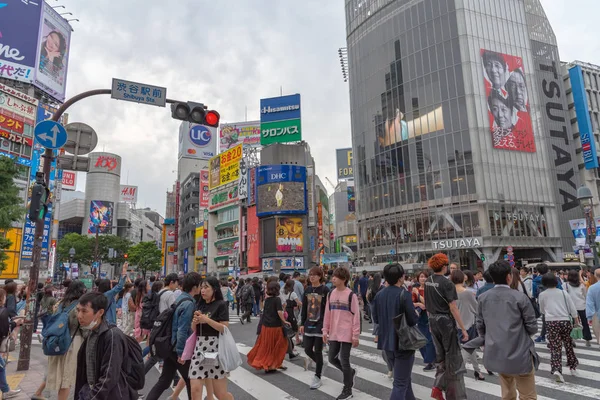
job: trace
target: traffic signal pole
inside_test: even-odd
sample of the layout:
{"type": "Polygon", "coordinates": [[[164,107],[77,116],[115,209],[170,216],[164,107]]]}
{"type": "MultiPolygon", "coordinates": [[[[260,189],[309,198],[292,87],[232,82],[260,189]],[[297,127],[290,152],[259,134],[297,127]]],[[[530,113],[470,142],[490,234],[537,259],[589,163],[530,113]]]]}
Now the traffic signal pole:
{"type": "MultiPolygon", "coordinates": [[[[33,322],[35,310],[36,293],[39,277],[44,225],[44,217],[36,221],[32,254],[32,264],[30,268],[28,287],[25,311],[25,319],[20,332],[20,347],[19,356],[17,364],[17,371],[29,370],[30,356],[33,328],[33,322]]],[[[81,93],[71,98],[61,105],[51,118],[52,121],[58,122],[61,117],[70,106],[79,101],[86,98],[98,95],[111,95],[112,89],[97,89],[81,93]]],[[[49,181],[53,156],[53,149],[46,149],[42,157],[44,159],[43,170],[43,178],[47,188],[49,186],[49,181]]],[[[170,104],[183,102],[176,100],[166,99],[166,103],[170,104]]]]}

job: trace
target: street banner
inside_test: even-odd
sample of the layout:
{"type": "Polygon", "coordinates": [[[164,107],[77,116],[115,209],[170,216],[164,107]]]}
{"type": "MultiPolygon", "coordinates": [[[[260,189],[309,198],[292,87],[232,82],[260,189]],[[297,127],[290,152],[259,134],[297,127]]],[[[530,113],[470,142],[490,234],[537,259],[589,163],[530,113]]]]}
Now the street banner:
{"type": "Polygon", "coordinates": [[[582,218],[580,219],[569,220],[569,223],[574,236],[575,240],[577,246],[585,246],[586,242],[586,232],[587,228],[586,219],[582,218]]]}

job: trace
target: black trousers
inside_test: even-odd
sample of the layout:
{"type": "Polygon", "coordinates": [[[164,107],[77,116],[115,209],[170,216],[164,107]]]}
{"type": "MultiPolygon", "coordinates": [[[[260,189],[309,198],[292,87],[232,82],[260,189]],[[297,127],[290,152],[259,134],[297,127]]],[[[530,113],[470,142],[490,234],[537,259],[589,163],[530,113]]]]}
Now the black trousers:
{"type": "Polygon", "coordinates": [[[164,360],[162,373],[155,385],[150,391],[146,397],[146,400],[158,400],[165,390],[169,388],[178,371],[180,373],[186,384],[186,388],[189,400],[192,398],[191,393],[189,375],[190,361],[186,361],[184,364],[180,364],[177,360],[176,353],[164,360]]]}
{"type": "Polygon", "coordinates": [[[253,303],[248,303],[244,304],[244,312],[241,318],[241,321],[248,320],[246,321],[251,322],[250,317],[252,313],[253,309],[253,303]]]}
{"type": "Polygon", "coordinates": [[[343,373],[343,378],[344,388],[353,388],[352,370],[350,362],[350,353],[353,343],[333,341],[329,341],[329,362],[337,368],[343,373]]]}
{"type": "Polygon", "coordinates": [[[583,330],[583,336],[584,340],[588,341],[592,341],[592,337],[589,324],[588,325],[586,314],[586,310],[578,310],[578,312],[581,322],[583,330]]]}
{"type": "Polygon", "coordinates": [[[304,342],[304,347],[306,355],[312,360],[316,363],[316,368],[315,375],[320,378],[321,376],[324,361],[323,360],[323,342],[322,337],[318,337],[310,336],[305,335],[303,338],[304,342]]]}

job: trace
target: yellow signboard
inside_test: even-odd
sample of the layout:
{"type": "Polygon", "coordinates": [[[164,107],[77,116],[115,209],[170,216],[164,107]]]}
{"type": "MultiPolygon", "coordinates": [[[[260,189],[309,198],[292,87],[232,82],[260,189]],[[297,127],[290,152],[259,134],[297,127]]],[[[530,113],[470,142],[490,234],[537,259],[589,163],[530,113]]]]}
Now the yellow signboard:
{"type": "Polygon", "coordinates": [[[240,144],[214,157],[209,160],[209,189],[213,189],[225,184],[238,180],[239,176],[239,163],[243,154],[243,145],[240,144]]]}

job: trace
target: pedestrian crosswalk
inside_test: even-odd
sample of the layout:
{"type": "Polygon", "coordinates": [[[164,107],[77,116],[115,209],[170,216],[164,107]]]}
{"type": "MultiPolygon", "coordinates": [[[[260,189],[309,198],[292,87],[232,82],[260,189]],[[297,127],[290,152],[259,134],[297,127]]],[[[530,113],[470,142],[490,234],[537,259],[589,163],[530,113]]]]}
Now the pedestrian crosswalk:
{"type": "MultiPolygon", "coordinates": [[[[237,400],[259,400],[334,399],[342,392],[342,374],[336,369],[330,366],[323,371],[323,385],[317,390],[310,390],[309,385],[314,374],[313,370],[305,371],[302,361],[283,361],[287,370],[272,374],[256,371],[247,365],[245,357],[251,349],[250,344],[238,343],[238,349],[244,361],[243,365],[230,374],[229,389],[237,400]]],[[[594,339],[592,346],[587,348],[583,340],[577,341],[576,353],[579,360],[578,376],[570,376],[565,366],[565,383],[557,383],[550,374],[550,353],[546,344],[535,344],[542,363],[535,377],[539,400],[578,399],[600,399],[600,347],[594,339]]],[[[387,367],[378,350],[372,334],[371,324],[360,336],[360,346],[351,351],[351,363],[358,372],[353,393],[356,400],[389,399],[393,382],[387,376],[387,367]]],[[[488,376],[481,362],[486,381],[476,381],[473,376],[473,365],[467,364],[468,373],[465,377],[468,399],[501,399],[501,390],[498,376],[488,376]]],[[[429,399],[435,371],[423,371],[424,365],[420,353],[416,352],[415,362],[412,376],[412,386],[417,399],[429,399]]],[[[298,347],[298,351],[304,357],[302,348],[298,347]]],[[[179,399],[187,399],[185,392],[179,399]]],[[[563,365],[566,358],[563,353],[563,365]]],[[[483,354],[479,352],[480,359],[483,354]]]]}

